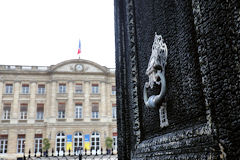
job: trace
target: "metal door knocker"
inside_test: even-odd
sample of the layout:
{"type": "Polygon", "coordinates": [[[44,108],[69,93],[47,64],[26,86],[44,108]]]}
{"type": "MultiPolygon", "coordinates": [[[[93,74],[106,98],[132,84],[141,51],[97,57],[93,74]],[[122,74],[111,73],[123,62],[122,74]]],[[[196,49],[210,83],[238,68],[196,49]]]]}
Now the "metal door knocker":
{"type": "Polygon", "coordinates": [[[165,67],[167,63],[167,56],[168,52],[167,50],[167,46],[164,42],[163,44],[163,39],[161,35],[157,35],[155,32],[155,36],[154,41],[152,47],[152,53],[149,61],[147,70],[146,71],[146,75],[148,75],[149,79],[149,81],[145,83],[144,88],[143,94],[144,102],[147,107],[156,107],[161,105],[159,104],[161,104],[166,92],[166,86],[165,71],[165,67]],[[159,94],[157,95],[153,95],[148,98],[147,92],[147,88],[148,90],[149,86],[152,90],[154,84],[155,83],[158,85],[162,84],[161,85],[161,90],[159,94]]]}

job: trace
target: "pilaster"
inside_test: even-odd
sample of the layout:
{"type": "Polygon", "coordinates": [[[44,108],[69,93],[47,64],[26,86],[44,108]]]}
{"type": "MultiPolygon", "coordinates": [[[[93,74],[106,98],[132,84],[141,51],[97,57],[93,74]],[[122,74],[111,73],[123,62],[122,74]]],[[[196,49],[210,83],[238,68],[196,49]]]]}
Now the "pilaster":
{"type": "Polygon", "coordinates": [[[36,96],[36,82],[32,82],[30,85],[30,103],[28,107],[28,114],[29,112],[28,117],[28,123],[32,123],[32,125],[35,121],[36,106],[35,102],[36,96]]]}
{"type": "Polygon", "coordinates": [[[14,84],[14,98],[12,107],[11,118],[11,123],[16,123],[18,122],[20,109],[19,108],[19,98],[20,86],[20,82],[18,81],[17,80],[14,84]]]}
{"type": "Polygon", "coordinates": [[[66,112],[67,116],[66,114],[67,118],[66,116],[68,122],[73,122],[74,115],[74,111],[73,98],[73,82],[71,81],[69,81],[68,88],[68,105],[66,107],[66,112]]]}
{"type": "Polygon", "coordinates": [[[34,136],[35,132],[34,129],[26,129],[25,145],[25,153],[28,154],[29,150],[30,149],[33,154],[34,150],[34,136]]]}
{"type": "Polygon", "coordinates": [[[58,82],[54,81],[52,82],[51,91],[51,106],[50,104],[51,108],[50,111],[51,115],[50,118],[50,122],[55,122],[56,120],[57,113],[56,115],[57,111],[56,100],[56,83],[58,82]]]}
{"type": "MultiPolygon", "coordinates": [[[[3,83],[4,82],[0,81],[0,103],[1,101],[0,106],[0,113],[4,113],[1,111],[3,111],[2,104],[3,106],[2,102],[3,88],[3,83]]],[[[1,117],[2,119],[2,114],[0,115],[1,117]]]]}
{"type": "Polygon", "coordinates": [[[85,88],[84,91],[85,91],[84,98],[85,99],[83,109],[84,116],[83,114],[84,120],[85,121],[90,121],[90,114],[91,110],[89,109],[91,109],[91,105],[89,101],[90,91],[90,83],[89,81],[85,81],[85,85],[84,83],[85,88]]]}
{"type": "Polygon", "coordinates": [[[17,134],[17,129],[9,129],[8,134],[8,149],[7,153],[10,154],[16,154],[17,150],[17,138],[18,132],[17,134]]]}
{"type": "Polygon", "coordinates": [[[106,98],[106,86],[105,82],[101,82],[100,89],[101,99],[101,103],[99,107],[100,114],[99,112],[100,115],[101,120],[102,118],[106,118],[107,113],[106,98]]]}

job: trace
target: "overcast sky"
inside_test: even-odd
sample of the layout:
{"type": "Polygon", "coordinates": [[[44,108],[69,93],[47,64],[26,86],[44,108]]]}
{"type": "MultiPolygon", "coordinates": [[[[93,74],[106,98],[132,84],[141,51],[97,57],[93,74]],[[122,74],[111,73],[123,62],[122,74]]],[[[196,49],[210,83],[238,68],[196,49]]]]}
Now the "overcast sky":
{"type": "Polygon", "coordinates": [[[113,0],[0,0],[0,64],[19,65],[28,65],[47,66],[56,64],[66,60],[79,58],[77,54],[79,39],[81,40],[81,51],[80,58],[90,60],[110,68],[115,67],[114,26],[114,13],[113,0]]]}

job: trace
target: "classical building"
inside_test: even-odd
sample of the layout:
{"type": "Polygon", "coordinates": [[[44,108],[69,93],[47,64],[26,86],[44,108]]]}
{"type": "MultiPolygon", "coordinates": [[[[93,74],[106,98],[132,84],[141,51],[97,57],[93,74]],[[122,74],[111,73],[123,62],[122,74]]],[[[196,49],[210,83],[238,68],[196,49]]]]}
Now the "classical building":
{"type": "Polygon", "coordinates": [[[116,120],[116,102],[115,71],[90,61],[79,59],[75,59],[62,62],[56,65],[46,66],[26,66],[0,65],[0,112],[1,116],[0,129],[0,158],[14,158],[22,155],[30,150],[38,152],[41,151],[43,144],[43,138],[49,138],[51,149],[63,151],[71,148],[75,151],[78,151],[80,147],[86,148],[90,147],[94,150],[105,149],[105,137],[112,137],[114,142],[114,149],[116,150],[117,137],[116,120]]]}

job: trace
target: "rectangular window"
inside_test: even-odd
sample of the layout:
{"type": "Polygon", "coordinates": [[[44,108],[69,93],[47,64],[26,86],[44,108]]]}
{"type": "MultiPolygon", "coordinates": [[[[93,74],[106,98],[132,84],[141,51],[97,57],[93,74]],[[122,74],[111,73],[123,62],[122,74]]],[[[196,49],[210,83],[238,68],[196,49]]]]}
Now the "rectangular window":
{"type": "Polygon", "coordinates": [[[38,94],[45,94],[45,85],[41,84],[42,85],[38,85],[38,94]]]}
{"type": "Polygon", "coordinates": [[[97,103],[92,103],[92,118],[95,119],[99,118],[99,104],[97,103]]]}
{"type": "Polygon", "coordinates": [[[42,138],[42,134],[35,134],[35,145],[34,143],[35,148],[34,146],[35,153],[41,152],[42,150],[42,143],[43,139],[42,138]]]}
{"type": "Polygon", "coordinates": [[[66,93],[66,84],[65,83],[61,83],[60,85],[59,83],[59,93],[66,93]]]}
{"type": "Polygon", "coordinates": [[[6,84],[5,87],[5,93],[8,94],[12,94],[13,92],[13,84],[6,84]]]}
{"type": "Polygon", "coordinates": [[[20,106],[20,119],[22,120],[26,120],[27,118],[27,112],[28,104],[22,103],[20,106]]]}
{"type": "Polygon", "coordinates": [[[10,119],[11,105],[12,104],[6,103],[5,103],[3,107],[3,117],[1,117],[5,120],[9,120],[10,119]]]}
{"type": "Polygon", "coordinates": [[[37,104],[37,115],[36,119],[39,120],[43,120],[44,114],[44,104],[37,104]]]}
{"type": "Polygon", "coordinates": [[[92,84],[92,93],[95,94],[99,93],[99,88],[98,84],[92,84]]]}
{"type": "Polygon", "coordinates": [[[59,103],[58,106],[58,118],[61,119],[65,118],[65,103],[59,103]]]}
{"type": "Polygon", "coordinates": [[[116,95],[116,86],[112,86],[112,95],[116,95]]]}
{"type": "Polygon", "coordinates": [[[75,93],[82,93],[83,92],[82,85],[83,84],[77,83],[75,86],[75,93]]]}
{"type": "Polygon", "coordinates": [[[17,153],[24,153],[25,145],[25,135],[18,135],[17,142],[17,153]]]}
{"type": "Polygon", "coordinates": [[[22,94],[29,94],[29,85],[27,84],[23,84],[22,87],[22,94]]]}
{"type": "Polygon", "coordinates": [[[80,103],[76,103],[75,106],[75,118],[78,119],[82,118],[82,104],[80,103]]]}
{"type": "Polygon", "coordinates": [[[116,109],[116,104],[112,104],[112,118],[116,119],[117,118],[116,109]]]}
{"type": "Polygon", "coordinates": [[[7,153],[8,139],[8,135],[0,135],[0,154],[2,154],[7,153]]]}

